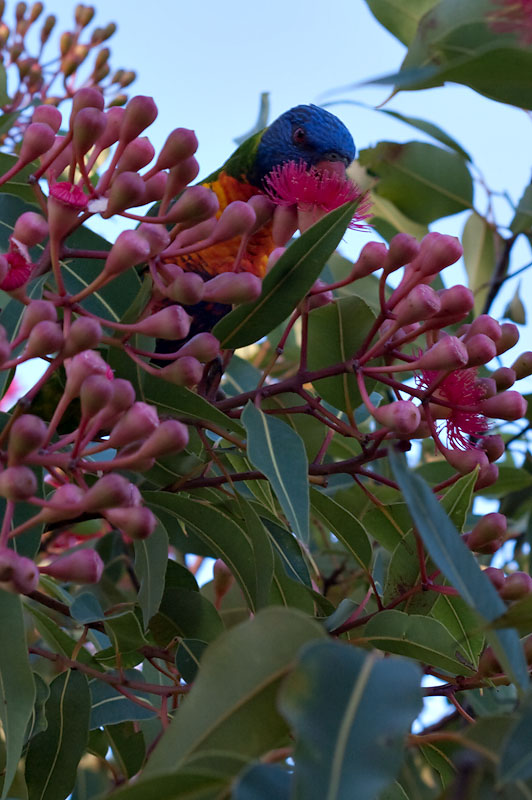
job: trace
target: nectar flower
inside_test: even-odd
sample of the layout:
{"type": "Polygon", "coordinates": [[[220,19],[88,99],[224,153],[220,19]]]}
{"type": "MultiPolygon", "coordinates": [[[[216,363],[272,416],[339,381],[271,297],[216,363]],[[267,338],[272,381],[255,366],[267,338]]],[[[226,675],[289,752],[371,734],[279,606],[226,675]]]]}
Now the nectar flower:
{"type": "Polygon", "coordinates": [[[351,180],[336,173],[323,172],[313,167],[308,168],[304,162],[289,161],[273,169],[264,179],[264,189],[266,193],[275,204],[284,206],[297,205],[302,211],[311,211],[316,208],[326,213],[335,209],[345,203],[360,200],[360,203],[349,226],[350,229],[368,230],[368,225],[363,222],[371,215],[371,205],[369,200],[351,180]]]}
{"type": "MultiPolygon", "coordinates": [[[[445,407],[448,412],[448,417],[442,421],[438,434],[444,430],[446,435],[447,443],[450,448],[461,450],[469,450],[475,447],[469,439],[470,436],[477,436],[485,432],[489,426],[487,420],[480,410],[480,404],[485,396],[485,391],[482,385],[477,381],[475,368],[457,370],[450,372],[439,385],[432,398],[433,402],[437,403],[439,398],[448,402],[458,407],[445,407]],[[479,408],[478,412],[469,410],[460,410],[460,407],[479,408]]],[[[427,389],[439,376],[440,372],[424,369],[417,379],[418,386],[427,389]]]]}
{"type": "Polygon", "coordinates": [[[5,257],[8,263],[9,267],[8,273],[0,284],[0,290],[9,291],[19,288],[27,282],[31,274],[34,265],[25,259],[24,256],[17,252],[9,252],[5,257]]]}
{"type": "Polygon", "coordinates": [[[81,211],[87,207],[88,198],[80,188],[67,181],[53,184],[50,188],[50,196],[61,203],[76,210],[81,211]]]}

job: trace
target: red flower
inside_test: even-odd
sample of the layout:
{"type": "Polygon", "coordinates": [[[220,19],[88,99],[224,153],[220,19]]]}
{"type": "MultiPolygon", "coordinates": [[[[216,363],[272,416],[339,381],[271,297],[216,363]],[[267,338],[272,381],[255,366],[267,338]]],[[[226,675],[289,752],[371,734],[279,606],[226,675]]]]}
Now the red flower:
{"type": "Polygon", "coordinates": [[[362,222],[371,215],[371,204],[368,198],[353,182],[337,173],[321,171],[313,167],[308,168],[304,162],[289,161],[273,169],[264,179],[264,190],[272,201],[278,205],[297,205],[301,210],[309,211],[316,207],[325,212],[332,211],[347,202],[361,200],[352,220],[348,227],[352,229],[367,230],[368,226],[362,222]]]}
{"type": "Polygon", "coordinates": [[[502,34],[509,33],[515,34],[519,39],[522,45],[526,46],[532,44],[532,0],[494,0],[495,10],[488,15],[487,19],[489,27],[496,33],[502,34]]]}
{"type": "Polygon", "coordinates": [[[69,207],[80,211],[85,209],[88,202],[88,198],[80,188],[67,181],[51,184],[50,191],[50,196],[65,205],[69,207]]]}
{"type": "Polygon", "coordinates": [[[10,252],[4,255],[9,265],[9,270],[5,278],[0,284],[0,290],[10,291],[19,288],[27,282],[33,269],[33,265],[24,258],[24,256],[16,252],[10,252]]]}
{"type": "MultiPolygon", "coordinates": [[[[453,406],[448,408],[448,417],[442,421],[437,433],[445,432],[448,446],[454,449],[468,450],[474,448],[474,444],[470,441],[469,437],[478,436],[487,430],[489,426],[485,416],[479,411],[460,409],[465,408],[473,409],[485,398],[485,389],[476,379],[476,368],[451,371],[444,379],[431,397],[431,401],[437,404],[439,399],[449,402],[453,406]]],[[[437,379],[440,373],[428,370],[415,378],[419,386],[426,389],[437,379]]]]}

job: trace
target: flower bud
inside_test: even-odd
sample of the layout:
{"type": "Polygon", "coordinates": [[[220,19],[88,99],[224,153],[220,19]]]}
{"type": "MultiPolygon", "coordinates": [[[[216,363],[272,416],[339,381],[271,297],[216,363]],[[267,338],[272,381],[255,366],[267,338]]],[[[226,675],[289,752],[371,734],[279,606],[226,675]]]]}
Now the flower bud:
{"type": "Polygon", "coordinates": [[[491,647],[487,647],[482,654],[479,660],[478,672],[479,676],[488,677],[498,674],[503,670],[498,659],[491,647]]]}
{"type": "Polygon", "coordinates": [[[159,338],[173,340],[179,340],[183,338],[188,334],[190,327],[191,319],[182,307],[178,305],[168,306],[135,324],[135,331],[142,334],[159,338]]]}
{"type": "Polygon", "coordinates": [[[24,356],[28,358],[43,357],[60,351],[64,343],[64,339],[61,327],[58,323],[47,320],[44,320],[37,323],[30,332],[24,352],[24,356]]]}
{"type": "Polygon", "coordinates": [[[415,369],[430,370],[454,370],[464,366],[468,361],[468,352],[464,344],[456,336],[448,336],[441,339],[428,350],[419,357],[415,364],[415,369]]]}
{"type": "Polygon", "coordinates": [[[26,500],[36,494],[37,490],[37,480],[34,473],[29,467],[23,466],[11,466],[0,472],[0,495],[8,500],[17,501],[26,500]]]}
{"type": "Polygon", "coordinates": [[[272,219],[276,206],[271,199],[262,194],[258,194],[253,196],[247,201],[247,205],[251,207],[255,215],[255,223],[250,231],[250,235],[252,235],[272,219]]]}
{"type": "Polygon", "coordinates": [[[146,437],[150,435],[159,425],[159,420],[156,408],[140,401],[134,403],[124,414],[118,421],[111,430],[108,442],[110,447],[117,448],[146,437]]]}
{"type": "Polygon", "coordinates": [[[497,419],[501,419],[507,421],[516,421],[525,416],[527,408],[527,402],[519,392],[515,391],[505,391],[493,397],[489,397],[483,400],[479,403],[479,410],[485,415],[497,419]]]}
{"type": "Polygon", "coordinates": [[[270,254],[267,261],[265,273],[268,274],[277,262],[286,251],[286,247],[276,247],[270,254]]]}
{"type": "Polygon", "coordinates": [[[107,509],[104,513],[107,520],[116,528],[134,540],[144,539],[150,536],[153,532],[157,524],[157,520],[153,513],[147,508],[143,506],[120,508],[113,508],[107,509]]]}
{"type": "Polygon", "coordinates": [[[444,455],[449,464],[455,469],[462,474],[468,474],[474,470],[477,466],[481,468],[488,465],[488,460],[484,451],[473,448],[466,450],[452,449],[444,448],[444,455]]]}
{"type": "Polygon", "coordinates": [[[438,316],[443,316],[452,318],[456,317],[461,318],[467,315],[474,308],[474,295],[466,286],[457,285],[448,289],[438,290],[441,306],[438,316]]]}
{"type": "Polygon", "coordinates": [[[505,448],[504,442],[501,436],[497,435],[486,435],[477,440],[476,446],[484,451],[488,458],[489,462],[494,462],[500,458],[504,454],[505,448]]]}
{"type": "Polygon", "coordinates": [[[75,223],[80,213],[87,208],[88,198],[80,188],[67,181],[52,184],[50,188],[50,193],[47,204],[48,208],[48,220],[50,231],[50,235],[59,240],[68,234],[71,228],[75,223]]]}
{"type": "Polygon", "coordinates": [[[89,375],[96,374],[106,375],[108,371],[108,366],[101,356],[95,350],[85,350],[73,356],[65,361],[65,368],[67,377],[65,389],[65,394],[72,398],[78,395],[82,383],[89,375]]]}
{"type": "Polygon", "coordinates": [[[153,123],[157,116],[158,110],[153,98],[139,95],[132,98],[129,102],[125,110],[120,130],[120,141],[124,143],[128,143],[139,136],[143,131],[153,123]]]}
{"type": "Polygon", "coordinates": [[[220,349],[220,342],[215,336],[208,332],[202,332],[194,336],[179,349],[178,356],[180,358],[184,356],[192,356],[202,362],[207,363],[213,360],[219,355],[220,349]]]}
{"type": "Polygon", "coordinates": [[[290,206],[277,206],[274,212],[272,230],[272,238],[276,247],[285,247],[298,228],[298,219],[297,206],[294,205],[290,206]]]}
{"type": "Polygon", "coordinates": [[[100,111],[102,111],[105,104],[105,100],[101,90],[91,86],[85,86],[84,88],[77,91],[72,99],[72,110],[70,116],[71,123],[73,122],[78,112],[83,108],[96,108],[100,111]]]}
{"type": "Polygon", "coordinates": [[[0,550],[0,589],[14,593],[29,594],[36,589],[39,581],[39,572],[33,560],[19,555],[15,551],[5,548],[0,550]]]}
{"type": "Polygon", "coordinates": [[[138,137],[133,140],[125,147],[124,151],[117,164],[116,168],[118,173],[124,172],[124,171],[137,173],[141,169],[151,162],[155,154],[155,150],[148,137],[138,137]]]}
{"type": "Polygon", "coordinates": [[[80,109],[74,118],[72,126],[73,132],[73,143],[74,151],[78,158],[82,157],[95,143],[102,134],[106,126],[106,117],[103,111],[93,107],[85,107],[80,109]]]}
{"type": "Polygon", "coordinates": [[[103,335],[102,327],[97,319],[93,319],[90,317],[79,317],[71,324],[63,349],[63,354],[65,358],[70,358],[77,353],[81,353],[84,350],[91,350],[99,344],[103,335]]]}
{"type": "Polygon", "coordinates": [[[181,196],[172,207],[168,213],[173,223],[185,224],[188,226],[198,223],[215,215],[219,207],[219,202],[215,193],[210,189],[204,186],[198,185],[186,189],[181,196]]]}
{"type": "Polygon", "coordinates": [[[107,276],[112,275],[117,275],[136,265],[146,261],[149,256],[150,248],[146,239],[135,231],[131,230],[127,230],[120,233],[110,251],[105,263],[104,272],[107,276]]]}
{"type": "Polygon", "coordinates": [[[51,149],[55,140],[55,135],[53,130],[46,124],[39,122],[31,122],[25,130],[19,154],[19,166],[25,165],[34,160],[51,149]]]}
{"type": "Polygon", "coordinates": [[[30,211],[22,214],[16,221],[13,232],[13,237],[24,244],[28,247],[32,247],[43,241],[48,236],[48,224],[46,219],[40,214],[30,211]]]}
{"type": "Polygon", "coordinates": [[[65,137],[56,135],[54,144],[50,151],[40,159],[41,166],[45,161],[49,165],[45,173],[50,183],[54,181],[71,163],[73,159],[73,148],[71,143],[65,144],[65,137]]]}
{"type": "Polygon", "coordinates": [[[388,428],[399,436],[408,436],[414,432],[418,427],[421,421],[419,409],[412,402],[407,401],[398,400],[392,403],[378,407],[371,413],[378,423],[388,428]]]}
{"type": "Polygon", "coordinates": [[[512,365],[512,369],[515,371],[516,380],[520,380],[531,375],[532,373],[532,351],[526,351],[521,354],[512,365]]]}
{"type": "Polygon", "coordinates": [[[57,313],[56,308],[53,303],[45,300],[33,300],[26,307],[23,313],[18,338],[24,340],[31,332],[34,327],[41,321],[48,321],[55,322],[57,319],[57,313]]]}
{"type": "Polygon", "coordinates": [[[501,367],[492,373],[492,377],[496,384],[498,391],[504,391],[513,386],[516,380],[516,375],[514,369],[507,367],[501,367]]]}
{"type": "Polygon", "coordinates": [[[484,334],[490,338],[496,343],[501,339],[502,333],[501,326],[494,318],[487,314],[483,314],[475,318],[471,324],[466,337],[467,339],[476,334],[484,334]]]}
{"type": "Polygon", "coordinates": [[[319,279],[317,279],[313,285],[311,292],[307,296],[307,308],[309,311],[326,305],[332,302],[334,298],[333,292],[330,290],[314,292],[328,286],[325,282],[319,279]]]}
{"type": "Polygon", "coordinates": [[[497,344],[497,355],[500,355],[513,347],[519,340],[519,331],[516,325],[512,323],[504,323],[500,326],[501,330],[501,337],[497,344]]]}
{"type": "Polygon", "coordinates": [[[398,233],[390,241],[388,251],[383,262],[381,257],[380,264],[384,270],[385,274],[389,274],[399,268],[414,260],[419,253],[420,249],[419,242],[411,235],[404,233],[398,233]]]}
{"type": "Polygon", "coordinates": [[[186,305],[194,305],[202,300],[204,291],[204,280],[198,273],[180,271],[182,272],[176,274],[172,282],[166,289],[165,295],[174,301],[186,305]]]}
{"type": "Polygon", "coordinates": [[[194,155],[198,147],[198,141],[194,131],[183,128],[178,128],[170,132],[157,158],[154,170],[170,169],[194,155]]]}
{"type": "Polygon", "coordinates": [[[485,364],[494,358],[496,354],[496,346],[493,340],[483,333],[478,333],[465,339],[465,344],[468,354],[468,366],[473,367],[485,364]]]}
{"type": "Polygon", "coordinates": [[[180,231],[174,240],[174,248],[185,248],[196,244],[201,243],[210,238],[217,224],[217,220],[214,216],[210,218],[180,231]]]}
{"type": "Polygon", "coordinates": [[[521,599],[532,592],[532,578],[528,573],[517,571],[507,577],[499,591],[500,597],[507,602],[512,602],[521,599]]]}
{"type": "Polygon", "coordinates": [[[496,589],[499,590],[502,586],[505,580],[505,574],[503,570],[496,568],[492,567],[488,567],[483,570],[483,574],[487,577],[496,589]]]}
{"type": "Polygon", "coordinates": [[[184,449],[188,443],[189,436],[187,426],[177,420],[170,419],[161,422],[158,426],[142,444],[137,454],[140,457],[144,458],[149,457],[158,458],[169,453],[177,453],[184,449]]]}
{"type": "Polygon", "coordinates": [[[226,304],[239,304],[248,302],[252,302],[260,296],[262,289],[262,282],[260,278],[247,272],[239,273],[234,273],[226,272],[217,275],[204,283],[203,301],[216,302],[226,304]]]}
{"type": "Polygon", "coordinates": [[[102,215],[103,218],[108,218],[127,209],[142,205],[146,202],[146,195],[145,184],[141,176],[137,172],[125,171],[115,177],[111,185],[107,207],[102,215]]]}
{"type": "MultiPolygon", "coordinates": [[[[84,498],[84,510],[88,512],[99,511],[117,506],[129,506],[131,501],[131,483],[121,476],[115,473],[108,473],[94,483],[86,492],[84,498]]],[[[139,432],[137,429],[137,439],[139,432]]]]}
{"type": "Polygon", "coordinates": [[[165,194],[168,182],[168,174],[165,172],[156,172],[153,176],[147,179],[143,175],[143,179],[145,182],[145,192],[146,202],[148,203],[161,201],[165,194]]]}
{"type": "Polygon", "coordinates": [[[149,248],[149,259],[161,252],[168,246],[170,239],[167,229],[162,225],[146,223],[141,223],[137,229],[137,233],[143,237],[148,242],[149,248]]]}
{"type": "Polygon", "coordinates": [[[24,414],[16,419],[12,426],[9,434],[8,451],[8,462],[10,466],[21,462],[29,454],[41,448],[46,440],[47,434],[47,427],[45,422],[41,418],[31,414],[24,414]]]}
{"type": "Polygon", "coordinates": [[[161,377],[171,383],[182,386],[192,386],[196,385],[200,382],[203,372],[203,366],[196,358],[189,356],[184,356],[162,368],[160,371],[161,377]]]}
{"type": "Polygon", "coordinates": [[[102,150],[109,148],[119,140],[120,129],[125,112],[125,108],[113,107],[105,112],[106,122],[106,126],[97,143],[99,148],[102,150]]]}
{"type": "Polygon", "coordinates": [[[165,198],[170,199],[181,194],[186,187],[197,177],[200,167],[196,158],[193,156],[176,165],[170,170],[167,184],[165,192],[165,198]]]}
{"type": "Polygon", "coordinates": [[[95,550],[88,548],[84,548],[59,557],[50,562],[39,567],[40,572],[48,575],[62,582],[69,582],[81,584],[91,584],[98,583],[103,572],[104,567],[104,563],[99,555],[95,550]]]}
{"type": "Polygon", "coordinates": [[[426,277],[437,274],[443,269],[459,260],[463,252],[462,247],[458,239],[455,237],[435,232],[431,232],[424,237],[420,246],[420,252],[418,256],[412,263],[412,267],[417,272],[426,277]]]}
{"type": "Polygon", "coordinates": [[[107,405],[111,398],[113,392],[112,387],[112,382],[105,375],[90,375],[82,383],[80,389],[80,397],[82,418],[89,419],[93,417],[107,405]]]}
{"type": "Polygon", "coordinates": [[[507,523],[506,517],[499,513],[489,513],[476,524],[470,534],[467,542],[468,546],[472,551],[483,554],[492,554],[498,550],[503,543],[506,537],[507,523]]]}
{"type": "Polygon", "coordinates": [[[81,515],[84,509],[83,504],[85,493],[78,485],[68,483],[58,487],[52,495],[48,499],[49,505],[43,508],[39,515],[44,522],[49,523],[61,520],[65,520],[72,519],[81,515]]]}
{"type": "Polygon", "coordinates": [[[397,322],[402,326],[427,319],[438,313],[441,307],[441,303],[438,295],[431,287],[424,284],[418,284],[398,303],[394,310],[397,322]]]}
{"type": "Polygon", "coordinates": [[[109,410],[115,414],[121,413],[126,411],[132,406],[135,401],[135,391],[131,383],[128,380],[117,378],[111,382],[112,390],[112,395],[109,404],[109,410]]]}

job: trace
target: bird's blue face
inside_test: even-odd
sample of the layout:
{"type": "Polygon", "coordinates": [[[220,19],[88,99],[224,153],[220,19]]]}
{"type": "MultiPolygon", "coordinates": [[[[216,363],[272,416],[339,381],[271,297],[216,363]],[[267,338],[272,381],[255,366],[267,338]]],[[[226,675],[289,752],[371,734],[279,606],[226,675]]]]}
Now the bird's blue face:
{"type": "Polygon", "coordinates": [[[326,163],[332,167],[344,171],[354,158],[356,150],[353,138],[343,123],[334,115],[322,108],[312,105],[300,105],[284,113],[267,128],[259,144],[256,157],[256,171],[252,181],[259,186],[263,179],[273,168],[289,161],[304,162],[309,166],[322,166],[326,163]]]}

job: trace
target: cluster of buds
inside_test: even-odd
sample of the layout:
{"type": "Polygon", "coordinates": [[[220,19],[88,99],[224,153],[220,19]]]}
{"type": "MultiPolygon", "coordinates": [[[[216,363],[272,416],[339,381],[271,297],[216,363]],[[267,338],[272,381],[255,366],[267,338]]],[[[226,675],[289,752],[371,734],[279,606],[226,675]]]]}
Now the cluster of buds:
{"type": "Polygon", "coordinates": [[[94,7],[77,3],[74,12],[74,24],[72,30],[63,32],[59,38],[59,51],[54,58],[46,47],[57,24],[56,15],[45,15],[43,2],[35,2],[30,5],[22,1],[16,4],[14,21],[10,25],[4,18],[5,4],[3,0],[0,4],[0,57],[9,74],[14,73],[13,83],[17,81],[13,96],[1,109],[6,113],[20,112],[12,128],[3,134],[1,140],[5,148],[14,151],[29,121],[26,109],[30,109],[39,103],[56,106],[72,98],[79,83],[91,87],[100,87],[109,105],[122,105],[128,100],[124,91],[136,78],[134,71],[121,69],[112,73],[109,62],[110,50],[105,44],[117,30],[114,23],[87,31],[95,15],[94,7]],[[84,70],[83,77],[76,75],[83,64],[84,70]],[[91,61],[90,71],[87,76],[88,61],[91,61]]]}

